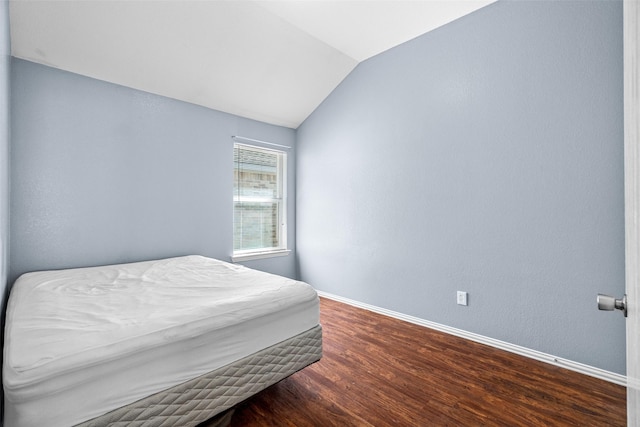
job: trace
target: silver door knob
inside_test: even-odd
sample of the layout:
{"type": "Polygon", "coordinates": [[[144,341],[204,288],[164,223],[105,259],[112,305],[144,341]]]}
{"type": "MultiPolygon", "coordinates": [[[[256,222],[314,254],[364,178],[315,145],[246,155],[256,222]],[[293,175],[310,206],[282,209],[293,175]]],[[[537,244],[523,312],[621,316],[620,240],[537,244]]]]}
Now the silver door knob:
{"type": "Polygon", "coordinates": [[[608,295],[598,294],[597,298],[598,310],[612,311],[616,309],[623,311],[624,316],[627,317],[627,298],[626,293],[622,299],[617,299],[613,297],[608,295]]]}

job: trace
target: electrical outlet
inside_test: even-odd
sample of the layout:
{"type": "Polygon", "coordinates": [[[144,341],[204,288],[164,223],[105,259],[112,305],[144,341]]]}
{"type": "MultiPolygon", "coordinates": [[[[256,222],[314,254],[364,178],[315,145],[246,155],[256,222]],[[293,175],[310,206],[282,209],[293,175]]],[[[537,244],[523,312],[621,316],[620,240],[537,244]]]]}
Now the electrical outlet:
{"type": "Polygon", "coordinates": [[[461,291],[457,291],[457,304],[460,305],[467,306],[468,304],[468,298],[467,292],[461,291]]]}

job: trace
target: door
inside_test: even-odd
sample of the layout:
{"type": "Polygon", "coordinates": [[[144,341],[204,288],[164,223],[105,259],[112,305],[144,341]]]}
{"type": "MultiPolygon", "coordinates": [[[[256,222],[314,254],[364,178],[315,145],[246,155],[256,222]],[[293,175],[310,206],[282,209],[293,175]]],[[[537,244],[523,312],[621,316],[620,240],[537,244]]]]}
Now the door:
{"type": "Polygon", "coordinates": [[[640,45],[639,41],[640,29],[640,3],[636,0],[624,0],[624,86],[625,182],[625,227],[626,289],[628,306],[627,329],[627,398],[628,426],[640,427],[640,310],[640,234],[640,69],[640,45]]]}

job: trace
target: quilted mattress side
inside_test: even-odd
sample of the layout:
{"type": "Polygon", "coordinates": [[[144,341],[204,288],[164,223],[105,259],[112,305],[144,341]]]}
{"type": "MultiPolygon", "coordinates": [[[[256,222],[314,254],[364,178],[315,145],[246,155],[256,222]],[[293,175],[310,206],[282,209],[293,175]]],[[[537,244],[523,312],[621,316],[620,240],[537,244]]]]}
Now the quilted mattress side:
{"type": "Polygon", "coordinates": [[[307,331],[211,372],[113,411],[94,419],[77,425],[77,427],[88,427],[111,426],[116,427],[167,426],[195,426],[222,412],[320,359],[322,355],[322,329],[319,325],[307,331]]]}

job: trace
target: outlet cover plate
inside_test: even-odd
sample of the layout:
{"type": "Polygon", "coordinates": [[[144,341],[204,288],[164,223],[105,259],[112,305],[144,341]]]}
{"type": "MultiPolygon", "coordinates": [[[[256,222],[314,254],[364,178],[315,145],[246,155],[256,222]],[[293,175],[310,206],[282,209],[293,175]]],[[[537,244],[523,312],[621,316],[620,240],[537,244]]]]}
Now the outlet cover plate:
{"type": "Polygon", "coordinates": [[[461,291],[457,291],[457,304],[460,305],[467,306],[468,304],[468,297],[467,292],[461,291]]]}

